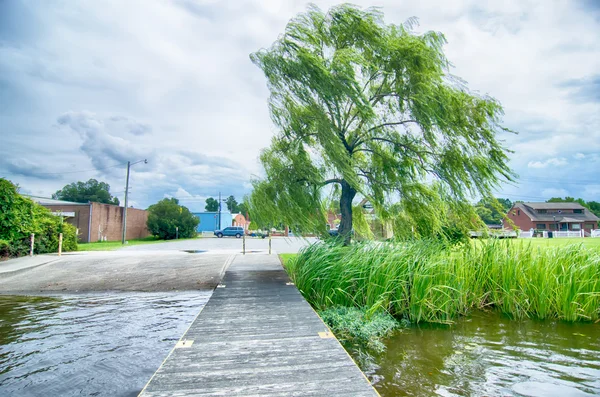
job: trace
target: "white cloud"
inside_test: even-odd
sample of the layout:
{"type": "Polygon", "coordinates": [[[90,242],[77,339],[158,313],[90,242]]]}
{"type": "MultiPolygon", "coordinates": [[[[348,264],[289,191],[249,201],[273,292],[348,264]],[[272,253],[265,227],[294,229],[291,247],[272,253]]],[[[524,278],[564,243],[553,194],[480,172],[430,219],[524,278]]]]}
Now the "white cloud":
{"type": "MultiPolygon", "coordinates": [[[[51,193],[73,180],[104,177],[119,191],[124,190],[124,173],[121,168],[61,175],[59,180],[42,177],[42,172],[87,170],[147,156],[151,162],[145,167],[134,166],[132,195],[142,206],[182,189],[194,197],[214,196],[219,190],[239,196],[249,191],[249,176],[261,173],[257,159],[260,149],[268,145],[274,130],[267,108],[268,91],[263,73],[249,61],[248,54],[271,44],[283,31],[288,20],[307,8],[304,1],[242,1],[146,0],[58,3],[14,1],[0,3],[0,124],[5,132],[0,149],[0,171],[31,191],[51,193]],[[68,117],[55,129],[56,118],[71,110],[68,117]]],[[[419,31],[434,30],[443,32],[449,41],[445,51],[455,67],[452,72],[466,80],[471,89],[494,96],[504,104],[506,125],[521,134],[502,137],[514,152],[511,164],[522,177],[533,176],[537,180],[515,190],[515,194],[534,196],[577,173],[579,179],[597,179],[597,170],[566,158],[584,159],[588,166],[594,153],[600,153],[600,102],[580,91],[600,69],[600,25],[597,10],[585,8],[581,2],[530,0],[485,1],[475,0],[425,0],[418,2],[379,1],[387,23],[400,23],[412,16],[420,17],[419,31]]],[[[329,0],[316,2],[323,10],[340,2],[329,0]]],[[[573,185],[573,194],[588,194],[583,185],[573,185]]],[[[358,5],[371,6],[373,1],[357,0],[358,5]]]]}
{"type": "Polygon", "coordinates": [[[531,168],[545,168],[549,166],[563,166],[568,164],[568,162],[566,158],[551,158],[544,161],[531,161],[528,163],[528,167],[531,168]]]}
{"type": "MultiPolygon", "coordinates": [[[[67,128],[77,133],[81,141],[80,148],[106,181],[119,181],[112,186],[117,186],[124,175],[125,162],[148,158],[148,164],[131,164],[130,183],[132,196],[137,199],[136,203],[150,204],[163,196],[175,197],[181,200],[182,204],[188,203],[193,207],[197,207],[210,195],[217,195],[221,185],[226,195],[233,194],[241,198],[242,194],[246,189],[244,185],[248,172],[243,165],[229,158],[208,155],[190,150],[173,148],[166,145],[160,149],[151,147],[138,133],[140,123],[134,120],[117,117],[101,117],[91,112],[69,112],[59,117],[57,121],[63,128],[67,128]]],[[[120,197],[119,189],[113,189],[113,193],[120,197]]],[[[152,131],[151,126],[146,125],[145,130],[152,131]]]]}

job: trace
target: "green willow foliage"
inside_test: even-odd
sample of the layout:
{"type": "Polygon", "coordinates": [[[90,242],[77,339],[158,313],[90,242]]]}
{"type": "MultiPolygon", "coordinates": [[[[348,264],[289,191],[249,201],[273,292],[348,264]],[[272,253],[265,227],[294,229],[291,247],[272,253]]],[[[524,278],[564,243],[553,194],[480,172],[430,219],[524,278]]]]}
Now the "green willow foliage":
{"type": "Polygon", "coordinates": [[[61,222],[60,217],[54,216],[49,210],[18,194],[17,188],[12,182],[0,178],[0,240],[4,240],[2,254],[10,256],[20,256],[28,254],[30,249],[30,234],[35,233],[34,252],[37,254],[53,252],[57,252],[59,233],[63,233],[63,251],[77,251],[77,239],[75,227],[65,222],[61,222]]]}
{"type": "Polygon", "coordinates": [[[403,243],[359,243],[346,247],[337,245],[315,244],[304,249],[299,256],[287,262],[286,267],[292,279],[307,300],[319,310],[340,306],[364,308],[374,312],[384,310],[396,317],[415,322],[451,323],[457,316],[466,314],[471,309],[494,308],[516,318],[555,318],[568,321],[597,321],[600,317],[600,253],[596,250],[586,249],[579,245],[551,248],[534,248],[525,243],[500,241],[477,242],[452,248],[434,241],[416,240],[403,243]]]}
{"type": "Polygon", "coordinates": [[[350,5],[341,5],[324,12],[313,6],[289,22],[283,35],[269,48],[251,54],[251,59],[266,75],[270,92],[269,105],[273,121],[281,130],[260,157],[266,173],[264,179],[254,180],[254,191],[249,201],[253,217],[265,223],[285,223],[307,231],[324,230],[326,212],[322,205],[323,187],[331,184],[340,199],[341,220],[340,233],[349,233],[352,228],[352,201],[357,194],[367,198],[374,206],[378,216],[384,219],[390,217],[391,202],[400,202],[407,218],[428,211],[435,219],[437,210],[427,203],[438,200],[438,190],[426,181],[437,180],[448,193],[446,200],[450,206],[465,200],[469,194],[488,196],[501,179],[511,180],[514,176],[508,167],[507,150],[496,140],[496,133],[508,130],[501,125],[502,107],[495,99],[469,92],[464,83],[450,74],[450,65],[443,52],[444,36],[436,31],[417,35],[411,30],[415,19],[403,25],[384,24],[382,13],[375,9],[363,10],[350,5]]]}

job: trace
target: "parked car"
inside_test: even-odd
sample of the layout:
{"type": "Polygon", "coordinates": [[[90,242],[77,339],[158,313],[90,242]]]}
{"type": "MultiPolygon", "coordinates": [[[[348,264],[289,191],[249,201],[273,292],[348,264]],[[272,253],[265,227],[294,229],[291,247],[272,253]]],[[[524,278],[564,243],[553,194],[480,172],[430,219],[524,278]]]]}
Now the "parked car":
{"type": "MultiPolygon", "coordinates": [[[[339,230],[337,229],[330,229],[328,232],[329,236],[332,237],[336,238],[339,237],[339,230]]],[[[353,238],[354,236],[354,230],[351,230],[350,234],[353,238]]]]}
{"type": "Polygon", "coordinates": [[[264,238],[268,237],[268,232],[263,232],[259,230],[257,231],[253,231],[248,233],[249,236],[254,237],[259,237],[264,239],[264,238]]]}
{"type": "Polygon", "coordinates": [[[233,227],[227,227],[221,230],[215,230],[213,234],[219,238],[225,237],[223,236],[241,238],[244,233],[244,231],[243,227],[237,227],[231,226],[233,227]]]}

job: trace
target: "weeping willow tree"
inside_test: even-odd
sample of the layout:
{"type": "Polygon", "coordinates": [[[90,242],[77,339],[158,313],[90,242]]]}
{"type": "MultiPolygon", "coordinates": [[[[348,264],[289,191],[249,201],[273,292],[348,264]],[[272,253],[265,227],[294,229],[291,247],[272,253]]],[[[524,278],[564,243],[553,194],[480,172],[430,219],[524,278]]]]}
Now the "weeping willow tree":
{"type": "Polygon", "coordinates": [[[349,5],[341,5],[324,12],[314,5],[290,21],[283,35],[269,48],[251,54],[251,59],[266,75],[270,92],[269,106],[273,121],[279,129],[270,147],[263,151],[260,158],[265,170],[265,178],[253,181],[254,189],[248,201],[253,215],[264,223],[284,222],[301,230],[324,230],[326,217],[323,199],[333,193],[339,200],[341,219],[338,232],[348,240],[353,226],[353,205],[360,196],[368,198],[381,218],[392,217],[392,203],[402,203],[402,217],[436,218],[436,205],[428,205],[439,199],[438,188],[432,187],[432,180],[442,186],[450,206],[464,202],[469,196],[487,196],[503,180],[513,180],[514,176],[507,164],[507,151],[495,136],[500,132],[508,130],[501,125],[502,107],[495,99],[470,92],[464,82],[450,74],[450,65],[443,52],[444,36],[439,32],[415,33],[413,19],[401,25],[384,24],[382,13],[376,9],[362,9],[349,5]]]}

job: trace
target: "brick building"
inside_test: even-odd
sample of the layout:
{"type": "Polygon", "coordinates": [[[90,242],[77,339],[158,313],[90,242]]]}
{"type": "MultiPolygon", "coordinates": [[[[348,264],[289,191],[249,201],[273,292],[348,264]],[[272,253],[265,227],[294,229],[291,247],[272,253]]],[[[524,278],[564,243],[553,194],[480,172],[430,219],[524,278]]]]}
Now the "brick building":
{"type": "MultiPolygon", "coordinates": [[[[76,227],[78,230],[78,240],[81,242],[92,242],[104,240],[111,241],[121,241],[122,235],[123,207],[115,205],[105,204],[93,202],[87,203],[78,203],[32,196],[26,196],[34,201],[51,210],[54,214],[63,216],[64,220],[76,227]]],[[[148,212],[144,210],[132,208],[127,208],[127,240],[143,238],[150,235],[146,225],[148,217],[148,212]]]]}
{"type": "Polygon", "coordinates": [[[526,203],[515,203],[508,213],[507,218],[511,219],[514,224],[522,230],[543,230],[578,231],[583,230],[587,231],[598,228],[598,224],[599,218],[588,209],[577,203],[572,202],[568,203],[540,203],[528,202],[526,203]]]}
{"type": "Polygon", "coordinates": [[[238,214],[232,214],[232,226],[240,226],[244,228],[244,230],[248,230],[248,225],[250,222],[246,220],[245,216],[240,213],[236,213],[238,214]]]}

